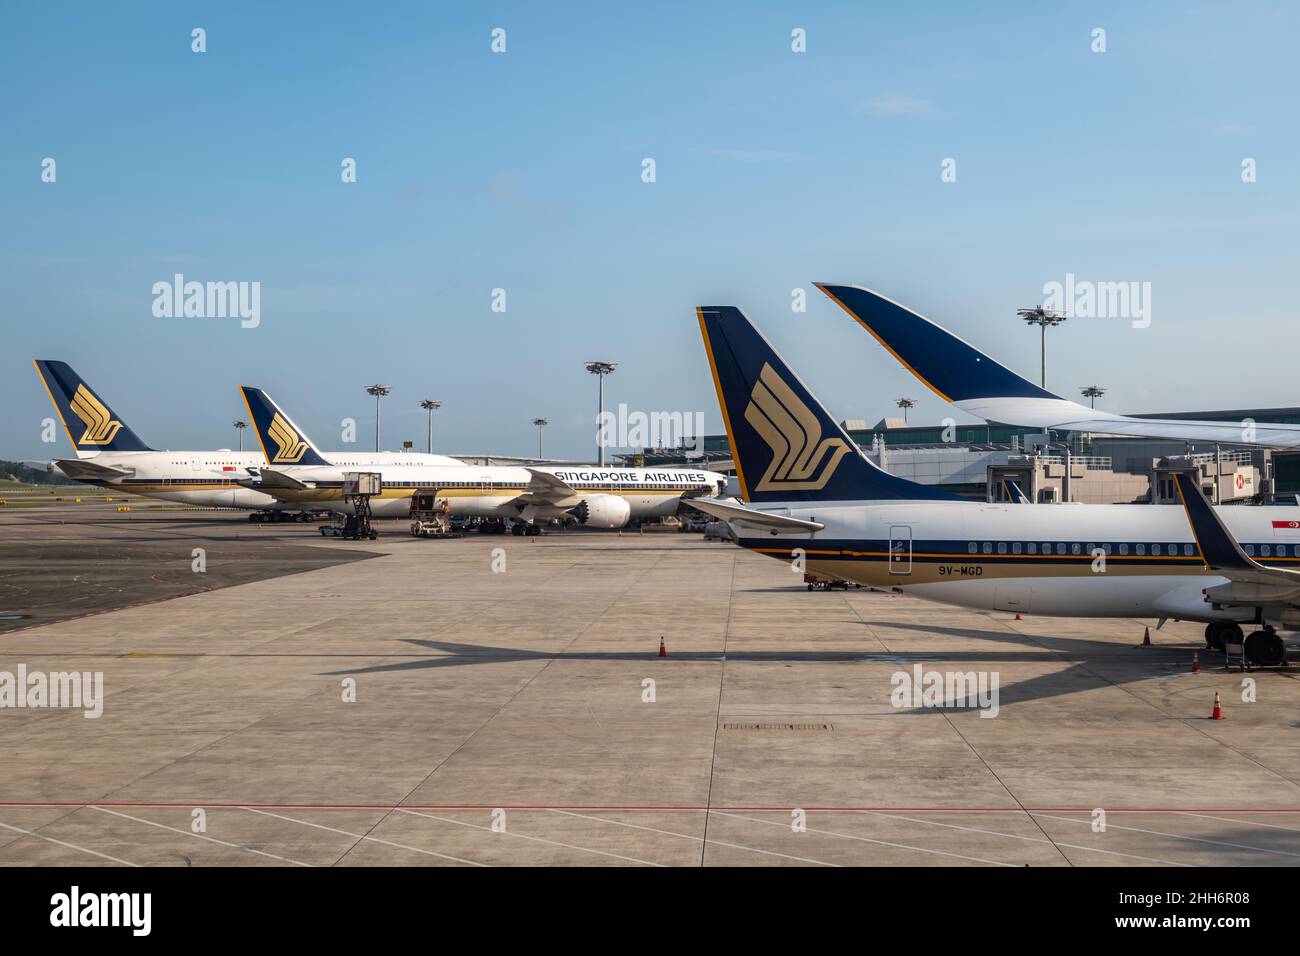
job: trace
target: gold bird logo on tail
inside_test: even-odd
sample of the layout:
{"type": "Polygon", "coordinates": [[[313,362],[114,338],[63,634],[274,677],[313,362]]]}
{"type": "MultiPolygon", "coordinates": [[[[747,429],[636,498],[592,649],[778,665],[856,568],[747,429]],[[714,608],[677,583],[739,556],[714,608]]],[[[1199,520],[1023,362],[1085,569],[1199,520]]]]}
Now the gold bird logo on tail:
{"type": "Polygon", "coordinates": [[[759,482],[755,491],[818,490],[824,488],[850,447],[839,437],[822,439],[821,427],[815,415],[770,366],[765,363],[751,393],[751,400],[744,413],[745,419],[772,449],[772,460],[759,482]]]}
{"type": "Polygon", "coordinates": [[[123,427],[121,422],[114,419],[106,406],[91,393],[83,384],[79,384],[70,402],[70,407],[86,427],[84,433],[78,443],[84,445],[105,445],[111,442],[119,430],[123,427]]]}
{"type": "Polygon", "coordinates": [[[267,434],[277,446],[277,451],[271,459],[271,463],[295,463],[301,460],[307,450],[307,443],[303,441],[293,427],[277,412],[267,430],[267,434]]]}

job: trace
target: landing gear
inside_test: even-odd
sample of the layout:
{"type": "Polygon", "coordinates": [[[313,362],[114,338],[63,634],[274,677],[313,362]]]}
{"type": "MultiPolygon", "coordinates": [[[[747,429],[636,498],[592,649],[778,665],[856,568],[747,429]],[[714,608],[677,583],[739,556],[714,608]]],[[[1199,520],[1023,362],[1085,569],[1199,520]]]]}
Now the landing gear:
{"type": "Polygon", "coordinates": [[[1239,644],[1242,640],[1242,629],[1236,623],[1228,621],[1218,621],[1209,623],[1205,630],[1205,638],[1207,647],[1213,650],[1224,652],[1225,644],[1239,644]]]}
{"type": "Polygon", "coordinates": [[[1285,663],[1285,648],[1282,640],[1270,626],[1246,636],[1244,647],[1246,656],[1250,663],[1260,666],[1278,666],[1285,663]]]}
{"type": "Polygon", "coordinates": [[[313,516],[303,511],[295,513],[280,510],[251,512],[247,520],[256,523],[275,523],[289,521],[311,521],[313,516]]]}

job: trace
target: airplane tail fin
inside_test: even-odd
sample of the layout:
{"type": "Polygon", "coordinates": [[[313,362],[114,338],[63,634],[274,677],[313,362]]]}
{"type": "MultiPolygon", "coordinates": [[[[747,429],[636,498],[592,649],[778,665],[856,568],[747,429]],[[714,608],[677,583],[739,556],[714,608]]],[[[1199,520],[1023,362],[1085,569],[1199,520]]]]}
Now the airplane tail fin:
{"type": "Polygon", "coordinates": [[[957,500],[954,495],[890,475],[865,458],[848,434],[834,421],[746,316],[734,306],[698,307],[697,312],[743,495],[746,502],[888,500],[957,500]]]}
{"type": "Polygon", "coordinates": [[[42,382],[79,457],[106,451],[152,451],[112,410],[67,363],[53,360],[33,360],[42,382]]]}
{"type": "Polygon", "coordinates": [[[1174,474],[1177,489],[1200,553],[1207,568],[1229,572],[1264,570],[1241,547],[1216,513],[1210,503],[1201,492],[1199,482],[1188,473],[1179,471],[1174,474]]]}
{"type": "Polygon", "coordinates": [[[1040,398],[1061,400],[1058,396],[1023,378],[925,317],[873,291],[857,286],[814,283],[861,325],[928,388],[949,403],[988,398],[1040,398]]]}
{"type": "Polygon", "coordinates": [[[309,439],[274,402],[267,393],[260,389],[242,385],[240,389],[263,452],[269,465],[327,465],[331,463],[320,455],[309,439]]]}

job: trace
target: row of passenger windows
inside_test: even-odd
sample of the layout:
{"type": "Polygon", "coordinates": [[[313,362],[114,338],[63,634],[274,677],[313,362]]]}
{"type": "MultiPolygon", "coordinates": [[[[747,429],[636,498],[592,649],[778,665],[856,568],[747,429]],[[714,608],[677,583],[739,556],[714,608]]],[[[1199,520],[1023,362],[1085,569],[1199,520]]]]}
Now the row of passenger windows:
{"type": "Polygon", "coordinates": [[[1193,544],[1162,543],[1112,544],[1053,543],[1021,542],[968,542],[968,554],[992,554],[996,550],[996,554],[1091,555],[1100,548],[1106,555],[1116,554],[1122,556],[1130,555],[1177,556],[1194,556],[1196,551],[1193,544]]]}
{"type": "MultiPolygon", "coordinates": [[[[449,489],[458,488],[481,489],[497,491],[523,491],[527,487],[517,484],[474,481],[466,482],[442,482],[434,486],[427,482],[408,482],[384,481],[383,486],[390,488],[397,487],[449,489]]],[[[693,489],[698,486],[691,485],[648,483],[625,484],[619,483],[587,483],[568,483],[574,490],[605,491],[615,490],[624,491],[666,491],[679,492],[693,489]]]]}
{"type": "MultiPolygon", "coordinates": [[[[1197,554],[1195,545],[1188,543],[1121,543],[1116,545],[1108,544],[1057,543],[1017,542],[968,542],[968,554],[996,554],[1091,555],[1099,548],[1107,555],[1164,556],[1180,556],[1191,557],[1197,554]]],[[[1285,544],[1269,545],[1244,544],[1243,548],[1248,555],[1266,557],[1288,557],[1288,550],[1285,544]]],[[[1300,558],[1300,544],[1293,547],[1293,555],[1300,558]]]]}

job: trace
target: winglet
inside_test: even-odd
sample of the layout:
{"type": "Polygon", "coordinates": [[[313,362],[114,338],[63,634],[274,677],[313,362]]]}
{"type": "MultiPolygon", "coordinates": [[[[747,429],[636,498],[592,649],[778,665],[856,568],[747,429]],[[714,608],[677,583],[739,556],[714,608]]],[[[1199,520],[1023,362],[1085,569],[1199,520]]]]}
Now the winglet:
{"type": "Polygon", "coordinates": [[[950,403],[993,397],[1061,399],[1054,394],[1014,373],[957,336],[917,313],[873,291],[857,286],[813,283],[861,325],[905,367],[937,395],[950,403]]]}
{"type": "Polygon", "coordinates": [[[1006,487],[1008,500],[1016,504],[1030,504],[1031,502],[1028,497],[1013,479],[1008,478],[1003,480],[1006,487]]]}
{"type": "Polygon", "coordinates": [[[1189,472],[1177,472],[1174,476],[1181,501],[1187,516],[1202,559],[1208,569],[1230,571],[1268,571],[1245,553],[1201,492],[1199,485],[1189,472]]]}
{"type": "Polygon", "coordinates": [[[274,402],[263,390],[241,385],[240,390],[243,397],[264,455],[269,465],[298,465],[311,466],[331,464],[317,452],[310,440],[274,402]]]}

